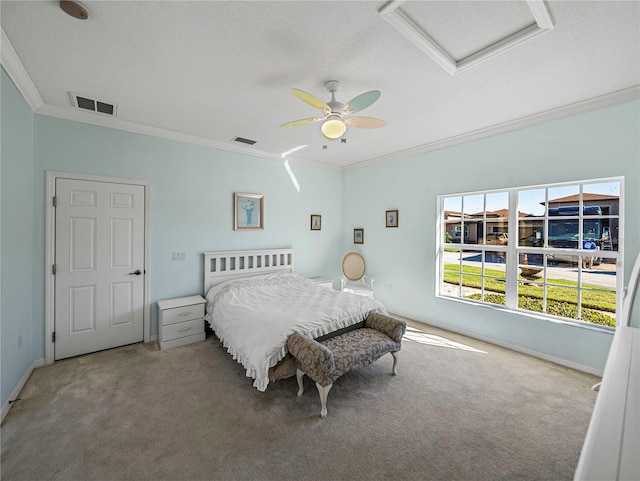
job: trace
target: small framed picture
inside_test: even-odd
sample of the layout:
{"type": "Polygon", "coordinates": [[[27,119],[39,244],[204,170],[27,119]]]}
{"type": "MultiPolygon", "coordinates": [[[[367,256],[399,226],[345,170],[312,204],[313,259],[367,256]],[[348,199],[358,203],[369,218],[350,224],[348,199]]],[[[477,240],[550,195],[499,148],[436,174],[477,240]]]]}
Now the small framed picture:
{"type": "Polygon", "coordinates": [[[258,194],[234,193],[234,211],[235,215],[234,230],[239,230],[264,229],[264,195],[258,194]]]}
{"type": "Polygon", "coordinates": [[[363,244],[364,242],[364,229],[360,228],[355,228],[354,231],[354,244],[363,244]]]}
{"type": "Polygon", "coordinates": [[[389,228],[397,228],[398,226],[398,210],[387,210],[386,213],[386,227],[389,228]]]}
{"type": "Polygon", "coordinates": [[[310,229],[313,230],[321,230],[321,215],[317,215],[313,214],[310,217],[310,229]]]}

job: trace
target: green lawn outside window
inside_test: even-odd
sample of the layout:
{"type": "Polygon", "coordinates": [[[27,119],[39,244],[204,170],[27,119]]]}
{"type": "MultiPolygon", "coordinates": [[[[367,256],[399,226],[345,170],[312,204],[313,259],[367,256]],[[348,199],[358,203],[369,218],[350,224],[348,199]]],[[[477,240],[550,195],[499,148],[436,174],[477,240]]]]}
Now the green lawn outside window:
{"type": "MultiPolygon", "coordinates": [[[[592,323],[611,327],[615,327],[615,318],[605,313],[615,313],[616,305],[616,295],[615,290],[602,288],[597,286],[582,284],[582,320],[592,323]]],[[[576,290],[578,286],[576,282],[547,278],[547,314],[570,318],[577,319],[577,299],[576,290]]],[[[518,284],[518,308],[538,312],[543,312],[543,294],[542,283],[518,276],[519,280],[528,284],[518,284]]],[[[461,276],[463,286],[472,288],[481,289],[482,285],[482,269],[478,267],[462,265],[462,276],[458,273],[459,266],[455,264],[444,264],[444,282],[455,285],[459,285],[461,276]]],[[[505,282],[503,271],[498,270],[484,269],[484,276],[485,302],[496,304],[504,304],[505,282]],[[486,276],[500,277],[494,278],[486,276]]],[[[481,293],[466,296],[470,299],[481,300],[481,293]]]]}

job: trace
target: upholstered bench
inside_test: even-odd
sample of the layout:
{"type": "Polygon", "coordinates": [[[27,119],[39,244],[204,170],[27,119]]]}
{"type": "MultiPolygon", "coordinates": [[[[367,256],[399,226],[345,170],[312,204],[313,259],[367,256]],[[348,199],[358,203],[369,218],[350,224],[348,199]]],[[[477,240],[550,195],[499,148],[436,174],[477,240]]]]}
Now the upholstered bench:
{"type": "Polygon", "coordinates": [[[317,341],[306,335],[295,333],[288,338],[287,346],[290,353],[295,359],[297,364],[297,370],[296,375],[299,388],[297,396],[303,396],[303,378],[304,374],[308,375],[316,384],[321,399],[321,417],[326,417],[327,413],[326,405],[328,393],[336,379],[348,371],[364,367],[374,362],[387,353],[391,353],[394,359],[392,373],[397,374],[398,353],[401,348],[401,341],[406,329],[406,322],[385,315],[371,312],[367,316],[364,322],[364,326],[325,340],[317,341]]]}

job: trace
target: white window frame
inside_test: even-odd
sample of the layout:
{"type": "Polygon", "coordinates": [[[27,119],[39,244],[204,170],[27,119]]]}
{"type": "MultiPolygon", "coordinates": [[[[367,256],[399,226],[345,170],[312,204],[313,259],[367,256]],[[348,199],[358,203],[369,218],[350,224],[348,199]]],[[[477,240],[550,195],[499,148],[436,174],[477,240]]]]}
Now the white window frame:
{"type": "MultiPolygon", "coordinates": [[[[557,248],[547,246],[549,213],[545,207],[544,219],[545,247],[518,246],[517,241],[518,236],[511,233],[518,232],[518,192],[535,189],[549,189],[568,186],[579,186],[580,193],[578,222],[579,238],[583,237],[583,192],[586,185],[616,182],[620,183],[619,208],[618,214],[610,217],[618,219],[618,251],[606,251],[606,257],[616,259],[616,326],[621,318],[623,302],[624,256],[624,177],[612,177],[516,187],[510,188],[437,195],[436,257],[436,297],[466,303],[470,303],[493,308],[512,311],[522,314],[578,325],[582,327],[611,330],[612,328],[576,319],[555,316],[545,313],[529,311],[518,307],[518,260],[523,253],[534,253],[578,256],[587,255],[593,252],[585,249],[557,248]],[[478,195],[485,195],[504,192],[508,193],[509,200],[508,230],[510,242],[505,246],[487,245],[483,242],[476,244],[465,244],[463,239],[458,243],[444,243],[444,199],[448,198],[478,195]],[[505,302],[504,306],[479,300],[468,299],[461,296],[454,296],[443,293],[444,279],[444,250],[447,246],[464,250],[474,250],[484,252],[504,251],[506,261],[505,302]]],[[[581,294],[584,289],[581,284],[582,269],[578,269],[578,302],[581,307],[581,294]]],[[[545,283],[547,262],[545,257],[544,263],[545,283]]],[[[546,190],[545,202],[548,207],[548,190],[546,190]]],[[[483,269],[480,277],[491,278],[485,274],[483,269]]],[[[463,226],[467,227],[462,214],[461,221],[463,226]]],[[[483,220],[486,221],[486,206],[483,220]]],[[[546,293],[543,301],[546,308],[546,293]]],[[[484,295],[484,281],[481,290],[484,295]]]]}

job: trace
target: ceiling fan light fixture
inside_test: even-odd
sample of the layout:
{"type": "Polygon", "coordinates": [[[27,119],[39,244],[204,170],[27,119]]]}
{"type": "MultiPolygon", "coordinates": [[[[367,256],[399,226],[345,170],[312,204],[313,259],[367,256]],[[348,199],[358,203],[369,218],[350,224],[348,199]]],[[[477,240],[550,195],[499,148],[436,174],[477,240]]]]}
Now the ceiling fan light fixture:
{"type": "Polygon", "coordinates": [[[321,131],[326,138],[333,140],[341,137],[346,131],[346,126],[341,120],[337,119],[332,119],[330,118],[323,123],[321,127],[321,131]]]}
{"type": "MultiPolygon", "coordinates": [[[[280,125],[281,128],[295,127],[321,121],[321,131],[326,139],[331,140],[342,138],[348,127],[373,129],[383,127],[387,124],[383,120],[369,117],[352,117],[351,115],[368,107],[376,101],[381,95],[380,90],[372,90],[359,95],[346,104],[335,101],[335,94],[339,87],[340,82],[333,80],[325,83],[325,87],[331,94],[331,101],[326,103],[313,95],[296,88],[292,88],[292,93],[301,100],[311,106],[322,111],[323,116],[305,118],[280,125]]],[[[347,143],[345,138],[342,143],[347,143]]]]}

